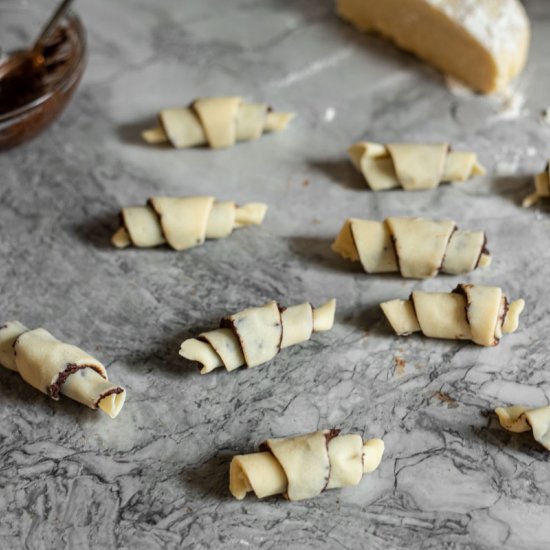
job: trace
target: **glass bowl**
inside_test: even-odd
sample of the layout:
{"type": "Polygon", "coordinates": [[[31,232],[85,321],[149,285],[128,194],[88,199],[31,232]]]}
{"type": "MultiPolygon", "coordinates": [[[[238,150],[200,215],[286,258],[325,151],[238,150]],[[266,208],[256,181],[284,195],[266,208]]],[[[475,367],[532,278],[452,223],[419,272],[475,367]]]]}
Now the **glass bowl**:
{"type": "MultiPolygon", "coordinates": [[[[69,12],[59,24],[66,39],[63,43],[63,62],[59,63],[48,78],[47,84],[39,94],[32,97],[25,103],[5,112],[0,104],[0,150],[10,148],[32,139],[55,121],[64,110],[75,91],[82,77],[86,62],[86,35],[82,22],[76,14],[69,12]]],[[[23,2],[3,1],[0,5],[0,58],[12,52],[30,48],[52,12],[43,8],[30,8],[23,2]]]]}

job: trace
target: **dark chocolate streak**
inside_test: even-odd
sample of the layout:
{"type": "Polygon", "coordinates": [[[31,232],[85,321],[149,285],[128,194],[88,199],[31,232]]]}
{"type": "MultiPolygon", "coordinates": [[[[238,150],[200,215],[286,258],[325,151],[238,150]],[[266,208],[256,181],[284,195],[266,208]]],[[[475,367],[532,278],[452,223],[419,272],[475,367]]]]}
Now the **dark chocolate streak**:
{"type": "Polygon", "coordinates": [[[277,304],[279,315],[280,336],[280,338],[278,344],[278,352],[282,351],[281,350],[281,346],[283,337],[283,333],[284,329],[282,321],[281,310],[279,304],[277,304]]]}
{"type": "Polygon", "coordinates": [[[165,235],[162,223],[162,214],[155,208],[153,198],[149,198],[146,203],[146,206],[149,206],[155,213],[157,215],[159,224],[163,238],[168,242],[165,235]]]}
{"type": "Polygon", "coordinates": [[[101,376],[106,379],[105,375],[101,371],[98,367],[91,365],[82,365],[68,364],[64,370],[58,374],[57,380],[47,387],[48,395],[55,400],[58,400],[61,391],[64,384],[70,375],[74,374],[74,373],[87,368],[90,368],[94,370],[101,376]]]}
{"type": "Polygon", "coordinates": [[[94,409],[97,409],[99,405],[99,402],[106,397],[113,394],[117,394],[117,395],[124,392],[123,388],[118,387],[107,391],[100,395],[98,399],[94,404],[94,409]]]}
{"type": "Polygon", "coordinates": [[[509,303],[506,296],[504,298],[504,310],[502,315],[501,324],[502,325],[504,325],[509,309],[509,303]]]}
{"type": "Polygon", "coordinates": [[[397,240],[393,234],[392,232],[390,235],[390,239],[393,246],[397,265],[400,275],[403,276],[402,272],[401,271],[400,260],[399,255],[397,251],[397,247],[396,244],[397,240]]]}
{"type": "Polygon", "coordinates": [[[334,438],[338,436],[341,431],[340,429],[331,428],[325,435],[325,442],[328,460],[329,465],[324,487],[320,492],[324,492],[327,488],[328,484],[330,480],[331,470],[331,465],[330,458],[328,455],[328,445],[330,441],[334,438]]]}
{"type": "Polygon", "coordinates": [[[455,232],[459,229],[457,225],[455,225],[453,230],[449,236],[444,253],[442,257],[440,265],[438,268],[438,274],[441,273],[446,256],[450,241],[455,232]]]}
{"type": "Polygon", "coordinates": [[[125,229],[131,244],[134,246],[134,243],[132,239],[131,234],[126,223],[126,222],[123,211],[122,209],[119,213],[119,219],[120,227],[122,227],[125,229]]]}
{"type": "MultiPolygon", "coordinates": [[[[357,244],[355,240],[353,231],[351,225],[351,223],[349,229],[349,230],[353,244],[358,254],[358,249],[357,244]]],[[[368,272],[365,266],[364,265],[363,268],[364,269],[367,274],[368,272]]],[[[361,261],[360,257],[359,260],[360,261],[361,261]]]]}
{"type": "Polygon", "coordinates": [[[476,270],[479,265],[482,255],[485,254],[490,256],[490,252],[487,248],[487,237],[485,233],[484,234],[484,240],[478,259],[475,266],[476,270]]]}
{"type": "Polygon", "coordinates": [[[460,295],[464,296],[466,302],[465,307],[465,313],[466,319],[469,325],[471,325],[469,317],[469,307],[471,302],[470,302],[467,294],[465,290],[466,288],[470,288],[474,286],[475,285],[469,284],[460,284],[454,289],[453,289],[451,293],[459,294],[460,295]]]}

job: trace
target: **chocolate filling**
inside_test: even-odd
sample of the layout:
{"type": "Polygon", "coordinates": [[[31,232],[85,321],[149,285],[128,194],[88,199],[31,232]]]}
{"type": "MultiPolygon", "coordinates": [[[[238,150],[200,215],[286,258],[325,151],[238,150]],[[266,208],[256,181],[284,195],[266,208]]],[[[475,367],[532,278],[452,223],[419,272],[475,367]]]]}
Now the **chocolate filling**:
{"type": "Polygon", "coordinates": [[[106,397],[113,394],[117,394],[117,395],[124,392],[123,388],[117,387],[101,394],[97,401],[94,404],[93,409],[97,409],[99,405],[99,402],[106,397]]]}
{"type": "Polygon", "coordinates": [[[440,264],[438,268],[438,273],[441,273],[446,256],[450,241],[451,241],[452,237],[457,230],[458,230],[458,226],[455,225],[454,229],[453,230],[449,236],[446,246],[445,251],[442,257],[440,264]]]}
{"type": "Polygon", "coordinates": [[[503,326],[505,322],[509,309],[509,303],[506,297],[504,297],[504,305],[503,312],[501,318],[501,325],[503,326]]]}
{"type": "Polygon", "coordinates": [[[321,492],[324,492],[327,488],[329,481],[330,481],[331,469],[330,457],[328,457],[328,445],[331,440],[336,437],[340,434],[341,430],[339,429],[331,428],[325,435],[326,448],[329,466],[328,464],[328,470],[324,486],[321,492]]]}
{"type": "MultiPolygon", "coordinates": [[[[74,39],[72,35],[72,30],[66,27],[60,27],[50,38],[36,59],[29,58],[1,79],[0,84],[0,116],[30,104],[56,86],[67,72],[74,61],[75,52],[72,43],[74,39]],[[37,59],[42,62],[37,64],[37,59]]],[[[12,53],[17,56],[17,51],[12,53]]]]}
{"type": "Polygon", "coordinates": [[[55,400],[58,400],[63,386],[69,376],[73,374],[78,371],[88,368],[95,370],[99,375],[106,379],[104,373],[97,367],[93,365],[82,365],[68,364],[64,370],[58,374],[57,379],[47,388],[47,392],[49,396],[55,400]]]}
{"type": "Polygon", "coordinates": [[[394,249],[396,260],[397,265],[400,275],[403,276],[403,274],[401,270],[400,262],[400,258],[397,249],[397,245],[396,247],[397,240],[393,234],[393,232],[390,236],[390,239],[394,249]]]}
{"type": "Polygon", "coordinates": [[[482,255],[486,255],[490,256],[490,252],[487,248],[487,237],[485,233],[484,235],[484,241],[479,255],[476,263],[475,266],[476,270],[478,268],[482,255]]]}
{"type": "Polygon", "coordinates": [[[466,302],[465,307],[465,314],[468,324],[470,324],[469,315],[469,307],[471,303],[469,300],[468,294],[466,293],[466,289],[475,286],[472,284],[459,284],[456,288],[451,291],[452,294],[458,294],[464,296],[466,302]]]}

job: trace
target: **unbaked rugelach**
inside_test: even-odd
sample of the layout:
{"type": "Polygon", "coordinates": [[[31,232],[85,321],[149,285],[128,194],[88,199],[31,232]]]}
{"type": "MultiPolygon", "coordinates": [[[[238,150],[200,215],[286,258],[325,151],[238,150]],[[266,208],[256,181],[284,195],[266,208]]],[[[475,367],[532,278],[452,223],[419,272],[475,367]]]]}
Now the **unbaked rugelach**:
{"type": "Polygon", "coordinates": [[[182,250],[203,244],[206,239],[221,239],[230,235],[234,229],[250,225],[258,225],[262,223],[268,207],[262,203],[249,203],[239,207],[234,201],[217,202],[213,196],[197,196],[195,197],[151,197],[146,205],[123,208],[120,214],[121,225],[112,238],[112,243],[119,248],[124,248],[132,245],[138,247],[155,247],[166,243],[175,250],[182,250]]]}
{"type": "Polygon", "coordinates": [[[112,418],[116,417],[122,408],[126,395],[125,389],[109,381],[105,367],[97,360],[78,347],[61,342],[43,328],[30,330],[17,321],[9,321],[0,327],[0,364],[9,369],[18,372],[25,381],[40,391],[56,400],[62,394],[93,409],[99,408],[112,418]]]}
{"type": "Polygon", "coordinates": [[[517,405],[505,408],[501,407],[494,409],[497,416],[502,427],[509,431],[518,433],[532,431],[534,439],[546,449],[550,451],[550,406],[546,406],[538,408],[530,408],[517,405]]]}
{"type": "Polygon", "coordinates": [[[146,130],[142,133],[143,140],[151,144],[158,144],[168,142],[175,148],[186,148],[203,145],[207,145],[212,148],[224,148],[229,147],[240,141],[249,141],[257,139],[264,133],[271,132],[278,132],[284,130],[295,114],[287,112],[274,112],[267,104],[259,103],[247,103],[239,97],[213,97],[196,99],[189,107],[163,109],[159,115],[159,127],[146,130]]]}
{"type": "Polygon", "coordinates": [[[544,171],[540,173],[535,176],[535,191],[524,199],[522,205],[524,207],[530,207],[537,203],[541,198],[546,198],[550,197],[550,161],[546,166],[544,171]]]}
{"type": "Polygon", "coordinates": [[[414,217],[389,217],[383,222],[350,218],[346,220],[341,230],[332,245],[332,250],[351,261],[360,261],[366,273],[400,272],[403,277],[422,279],[434,277],[440,273],[456,275],[470,272],[479,267],[487,267],[491,262],[491,256],[486,247],[487,241],[485,233],[459,230],[455,222],[450,220],[432,220],[414,217]]]}
{"type": "Polygon", "coordinates": [[[243,500],[248,492],[253,492],[259,498],[282,494],[292,502],[316,497],[326,490],[358,485],[364,474],[373,472],[380,464],[384,450],[384,442],[380,439],[364,440],[359,434],[340,435],[340,430],[332,429],[296,436],[278,439],[269,439],[260,446],[260,452],[234,456],[230,466],[230,492],[238,500],[243,500]]]}
{"type": "Polygon", "coordinates": [[[328,331],[333,327],[336,304],[336,300],[332,299],[321,307],[315,308],[310,303],[305,303],[286,308],[281,307],[274,300],[260,307],[252,307],[235,314],[223,318],[218,329],[202,333],[196,338],[187,339],[181,344],[180,355],[189,360],[199,362],[202,366],[200,373],[205,374],[222,366],[231,371],[242,366],[255,367],[272,359],[283,349],[309,340],[314,332],[328,331]]]}
{"type": "Polygon", "coordinates": [[[527,60],[530,40],[530,22],[520,0],[337,0],[338,14],[361,31],[375,31],[389,38],[402,48],[429,62],[442,71],[460,80],[476,91],[491,93],[502,89],[521,72],[527,60]]]}
{"type": "Polygon", "coordinates": [[[503,334],[515,332],[519,324],[519,317],[524,308],[525,303],[522,299],[509,303],[502,290],[496,287],[468,284],[460,284],[451,293],[413,291],[409,300],[394,300],[382,303],[381,307],[384,314],[397,335],[406,335],[421,331],[425,336],[433,338],[469,340],[481,346],[494,346],[498,344],[503,334]]]}
{"type": "Polygon", "coordinates": [[[449,143],[436,143],[428,144],[406,143],[382,144],[370,142],[359,142],[354,144],[348,149],[348,153],[356,169],[362,173],[367,183],[372,191],[380,191],[402,187],[405,191],[413,191],[437,188],[441,182],[456,181],[463,182],[477,175],[483,175],[486,171],[478,161],[476,154],[471,152],[451,151],[449,143]]]}

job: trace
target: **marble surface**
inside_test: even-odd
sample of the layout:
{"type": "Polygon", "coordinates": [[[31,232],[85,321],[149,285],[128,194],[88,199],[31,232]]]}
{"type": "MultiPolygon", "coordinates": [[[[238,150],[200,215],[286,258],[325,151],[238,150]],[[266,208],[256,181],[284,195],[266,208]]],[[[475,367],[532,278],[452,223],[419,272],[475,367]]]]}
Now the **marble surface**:
{"type": "Polygon", "coordinates": [[[521,402],[537,407],[550,401],[548,267],[550,259],[550,205],[523,211],[518,205],[550,154],[550,126],[539,115],[550,103],[550,5],[544,0],[526,2],[533,21],[533,45],[529,65],[509,100],[475,96],[447,86],[441,75],[378,38],[363,36],[336,19],[330,0],[163,0],[82,0],[77,4],[89,30],[90,59],[85,79],[70,108],[50,131],[28,145],[0,154],[0,309],[3,319],[17,318],[30,327],[42,326],[91,352],[108,366],[110,377],[128,388],[127,403],[116,421],[66,399],[54,403],[5,369],[0,374],[0,548],[138,549],[183,548],[471,549],[475,548],[546,549],[550,544],[550,458],[528,436],[505,433],[490,412],[497,405],[521,402]],[[381,467],[355,488],[328,492],[314,500],[292,504],[280,499],[234,501],[228,493],[228,464],[233,454],[252,450],[264,439],[334,426],[384,439],[387,450],[381,467]],[[380,218],[390,214],[449,216],[466,228],[486,229],[494,259],[491,268],[461,279],[445,276],[426,282],[404,281],[394,276],[370,277],[330,252],[329,244],[347,216],[380,218]],[[255,369],[201,376],[177,354],[181,339],[216,324],[221,316],[273,298],[286,305],[308,300],[317,305],[334,295],[339,301],[335,328],[255,369]],[[520,330],[492,350],[464,343],[393,337],[376,305],[387,298],[407,296],[411,289],[452,289],[460,280],[501,285],[511,298],[524,297],[527,303],[520,330]],[[261,200],[270,205],[264,226],[240,230],[228,238],[182,254],[167,249],[117,251],[108,244],[120,206],[143,202],[150,194],[201,194],[240,201],[261,200]],[[139,132],[161,107],[183,104],[199,95],[240,94],[300,114],[287,131],[224,151],[153,149],[140,143],[139,132]],[[347,145],[361,138],[376,140],[450,140],[455,147],[477,150],[489,170],[486,177],[424,193],[370,193],[345,156],[347,145]]]}

